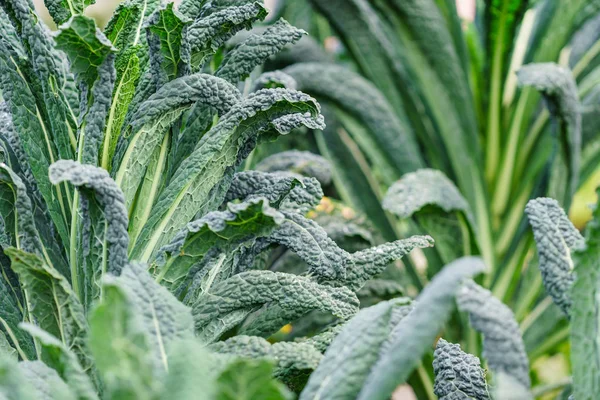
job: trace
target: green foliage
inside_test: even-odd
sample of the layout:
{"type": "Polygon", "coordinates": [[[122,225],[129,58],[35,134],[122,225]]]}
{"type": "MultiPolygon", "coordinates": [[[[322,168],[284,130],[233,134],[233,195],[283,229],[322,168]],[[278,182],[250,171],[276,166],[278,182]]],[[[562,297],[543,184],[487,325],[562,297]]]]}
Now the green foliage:
{"type": "Polygon", "coordinates": [[[0,369],[0,397],[11,399],[203,399],[388,399],[398,385],[408,383],[419,399],[532,399],[552,384],[538,369],[543,355],[569,353],[575,399],[592,399],[600,390],[598,307],[597,214],[582,237],[567,217],[574,194],[590,180],[600,158],[596,132],[600,52],[597,0],[485,1],[478,5],[478,24],[460,20],[453,0],[296,0],[283,2],[264,25],[268,12],[260,0],[185,0],[180,3],[134,0],[122,2],[103,31],[83,12],[92,1],[47,0],[46,5],[59,30],[51,35],[29,0],[0,0],[0,369]]]}

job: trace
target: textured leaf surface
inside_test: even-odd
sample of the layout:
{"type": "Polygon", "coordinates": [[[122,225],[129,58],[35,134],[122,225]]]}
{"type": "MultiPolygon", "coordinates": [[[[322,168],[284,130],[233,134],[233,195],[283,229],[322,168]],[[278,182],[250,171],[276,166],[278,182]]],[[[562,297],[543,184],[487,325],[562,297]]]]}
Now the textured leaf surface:
{"type": "Polygon", "coordinates": [[[284,218],[282,214],[270,207],[267,201],[263,198],[258,198],[238,204],[228,203],[226,211],[214,211],[195,221],[188,223],[186,227],[175,236],[171,243],[163,247],[158,254],[157,264],[159,265],[157,281],[168,287],[177,288],[188,274],[190,268],[212,249],[221,249],[225,251],[240,242],[248,238],[264,236],[273,230],[284,218]]]}
{"type": "Polygon", "coordinates": [[[570,199],[577,187],[579,174],[581,151],[581,112],[576,83],[570,71],[553,63],[528,64],[516,72],[521,86],[532,86],[543,94],[547,102],[550,111],[559,122],[560,136],[561,143],[566,143],[565,147],[561,144],[562,153],[561,157],[569,173],[567,193],[565,199],[570,199]]]}
{"type": "Polygon", "coordinates": [[[266,29],[262,35],[251,35],[227,54],[223,60],[215,75],[233,83],[245,79],[256,67],[260,65],[271,56],[277,53],[288,45],[297,42],[306,32],[290,25],[287,21],[281,19],[274,24],[266,29]]]}
{"type": "Polygon", "coordinates": [[[49,13],[56,24],[61,24],[66,22],[72,15],[82,14],[85,8],[90,5],[95,3],[95,0],[49,0],[44,3],[48,9],[49,13]]]}
{"type": "Polygon", "coordinates": [[[480,258],[474,257],[464,257],[449,264],[441,271],[421,293],[417,298],[415,307],[408,316],[401,320],[392,331],[389,342],[381,352],[378,361],[372,369],[357,399],[387,399],[399,383],[405,382],[408,377],[421,358],[423,353],[431,346],[452,309],[454,297],[464,279],[483,271],[485,267],[480,258]]]}
{"type": "Polygon", "coordinates": [[[369,133],[369,138],[355,138],[366,140],[360,143],[373,163],[378,166],[386,179],[391,183],[399,178],[401,174],[415,170],[423,166],[419,151],[411,131],[405,127],[394,113],[381,93],[366,80],[355,73],[339,66],[321,63],[301,63],[287,68],[283,71],[295,79],[299,89],[320,98],[330,101],[366,126],[369,133]]]}
{"type": "Polygon", "coordinates": [[[111,43],[101,31],[97,28],[94,20],[88,17],[81,15],[77,15],[69,20],[69,23],[62,27],[60,31],[55,37],[57,48],[65,52],[69,59],[71,68],[78,78],[91,87],[98,76],[98,69],[110,53],[115,51],[111,43]]]}
{"type": "Polygon", "coordinates": [[[158,89],[167,82],[184,75],[190,73],[190,51],[189,42],[184,39],[187,31],[187,27],[192,21],[174,9],[174,3],[168,3],[165,7],[157,10],[149,17],[147,23],[147,36],[150,55],[150,64],[154,83],[158,89]]]}
{"type": "Polygon", "coordinates": [[[468,281],[463,287],[457,297],[458,306],[463,311],[469,313],[470,320],[472,327],[484,335],[483,350],[483,355],[486,359],[491,370],[498,373],[502,372],[513,377],[527,390],[531,387],[529,375],[529,362],[519,327],[511,310],[499,300],[492,296],[491,292],[481,287],[472,281],[468,281]]]}
{"type": "Polygon", "coordinates": [[[264,89],[250,95],[232,108],[202,139],[192,154],[183,162],[159,197],[147,224],[142,231],[131,253],[132,258],[148,260],[196,215],[202,215],[217,208],[222,202],[233,177],[234,169],[249,153],[259,141],[273,139],[282,134],[287,134],[292,129],[302,125],[312,128],[322,127],[323,122],[319,107],[315,100],[308,95],[286,89],[264,89]]]}
{"type": "Polygon", "coordinates": [[[200,332],[213,320],[221,318],[234,311],[256,307],[269,303],[275,303],[284,310],[291,310],[299,314],[314,310],[328,312],[341,319],[348,319],[358,311],[358,300],[352,292],[344,287],[336,288],[315,283],[308,278],[289,274],[266,271],[247,271],[234,276],[209,288],[195,300],[193,307],[193,313],[196,325],[196,330],[200,332]]]}
{"type": "MultiPolygon", "coordinates": [[[[188,40],[191,46],[191,58],[193,67],[197,67],[203,64],[209,56],[213,55],[223,44],[238,32],[243,29],[251,29],[253,22],[264,19],[267,15],[267,11],[261,3],[257,1],[253,1],[246,4],[219,9],[212,13],[203,17],[196,19],[193,24],[189,27],[188,36],[188,40]]],[[[183,14],[191,17],[196,15],[190,15],[192,0],[182,3],[180,10],[183,14]]]]}
{"type": "Polygon", "coordinates": [[[571,255],[572,251],[579,249],[584,245],[584,239],[568,218],[566,214],[555,199],[539,198],[529,202],[525,210],[532,228],[538,249],[539,265],[546,291],[566,315],[570,315],[571,303],[571,288],[575,279],[573,272],[574,265],[571,255]]]}
{"type": "Polygon", "coordinates": [[[260,337],[239,335],[221,342],[211,344],[210,349],[218,353],[236,355],[249,358],[264,358],[274,360],[277,364],[277,369],[274,371],[275,375],[281,375],[290,370],[315,370],[323,357],[321,353],[311,345],[306,343],[280,342],[271,344],[266,340],[260,337]]]}
{"type": "Polygon", "coordinates": [[[438,341],[434,355],[433,367],[435,376],[435,382],[434,391],[440,400],[463,399],[471,399],[486,400],[490,399],[485,378],[485,373],[478,358],[461,350],[460,346],[457,344],[450,343],[441,338],[438,341]]]}
{"type": "Polygon", "coordinates": [[[230,364],[226,370],[222,372],[217,381],[218,387],[217,393],[215,399],[220,400],[246,400],[259,399],[282,400],[289,400],[294,398],[293,394],[281,383],[270,377],[272,373],[273,367],[269,361],[265,360],[247,360],[241,359],[230,364]]]}
{"type": "MultiPolygon", "coordinates": [[[[65,346],[74,352],[85,370],[90,369],[92,361],[87,351],[85,340],[88,329],[83,307],[76,295],[71,288],[66,278],[45,263],[36,256],[10,247],[4,251],[11,259],[13,270],[18,274],[27,296],[30,308],[29,312],[39,326],[50,334],[57,337],[65,346]]],[[[45,358],[50,356],[46,353],[45,358]]]]}
{"type": "Polygon", "coordinates": [[[429,169],[422,169],[415,172],[404,175],[401,179],[390,187],[383,201],[383,207],[387,210],[397,215],[402,218],[408,218],[426,206],[431,205],[437,206],[446,212],[457,211],[461,211],[468,214],[468,204],[454,184],[440,171],[429,169]]]}
{"type": "Polygon", "coordinates": [[[317,205],[323,196],[323,192],[319,183],[315,178],[304,178],[291,173],[280,172],[276,173],[267,173],[256,171],[243,171],[235,174],[225,198],[225,201],[244,200],[262,197],[266,198],[275,207],[280,209],[304,213],[317,205]]]}
{"type": "Polygon", "coordinates": [[[411,306],[409,299],[398,299],[384,302],[371,307],[363,309],[347,323],[329,346],[322,361],[310,378],[300,397],[300,400],[324,398],[356,398],[362,387],[371,369],[376,362],[380,354],[379,350],[388,339],[390,333],[394,327],[392,322],[394,313],[410,310],[411,306]]]}
{"type": "Polygon", "coordinates": [[[309,271],[319,282],[327,282],[334,285],[344,285],[356,291],[367,281],[382,271],[390,262],[400,259],[415,248],[432,247],[433,241],[429,236],[414,236],[410,238],[387,243],[354,253],[350,253],[340,248],[315,221],[306,218],[299,214],[283,211],[286,218],[278,229],[273,232],[266,240],[273,243],[277,243],[287,247],[303,259],[310,266],[309,271]]]}
{"type": "Polygon", "coordinates": [[[290,150],[272,155],[262,160],[256,167],[257,170],[266,172],[287,171],[299,174],[304,176],[313,177],[317,179],[321,185],[325,186],[331,183],[332,176],[331,166],[325,158],[316,154],[306,151],[290,150]]]}
{"type": "Polygon", "coordinates": [[[281,87],[291,89],[297,89],[297,83],[292,77],[280,70],[273,71],[269,71],[262,74],[256,79],[253,82],[253,87],[252,91],[259,90],[263,88],[268,88],[281,87]]]}
{"type": "Polygon", "coordinates": [[[600,270],[597,263],[600,258],[600,207],[595,207],[592,221],[588,222],[585,233],[585,248],[573,253],[576,278],[571,293],[572,302],[571,315],[571,359],[573,371],[574,398],[579,399],[592,399],[594,394],[600,392],[600,345],[598,340],[600,321],[600,296],[600,270]]]}
{"type": "Polygon", "coordinates": [[[132,123],[134,133],[128,143],[127,148],[119,164],[119,168],[115,175],[115,180],[124,192],[127,204],[127,209],[130,209],[149,162],[155,149],[162,141],[170,125],[195,103],[201,103],[215,108],[220,115],[226,112],[238,102],[241,95],[237,89],[224,80],[205,74],[195,74],[176,79],[163,86],[140,106],[133,118],[132,123]]]}

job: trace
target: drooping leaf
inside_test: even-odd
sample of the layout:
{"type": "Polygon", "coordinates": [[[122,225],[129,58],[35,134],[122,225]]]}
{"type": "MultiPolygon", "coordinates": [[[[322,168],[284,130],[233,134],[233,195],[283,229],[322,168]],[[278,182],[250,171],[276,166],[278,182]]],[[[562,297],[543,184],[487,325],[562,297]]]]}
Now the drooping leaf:
{"type": "Polygon", "coordinates": [[[388,339],[394,323],[398,323],[393,316],[411,308],[410,301],[406,299],[397,299],[383,302],[362,310],[345,325],[329,346],[322,361],[310,378],[300,397],[300,400],[320,398],[356,398],[371,369],[376,362],[380,354],[379,350],[388,339]]]}
{"type": "Polygon", "coordinates": [[[525,348],[518,325],[511,310],[499,300],[493,297],[492,293],[471,281],[467,281],[457,296],[457,302],[460,309],[469,314],[471,326],[484,335],[483,350],[483,355],[486,359],[491,370],[498,373],[504,373],[513,377],[527,390],[530,388],[529,365],[525,348]]]}
{"type": "Polygon", "coordinates": [[[440,400],[461,399],[467,399],[472,398],[482,400],[488,400],[490,399],[485,378],[485,372],[481,367],[480,360],[476,357],[461,350],[460,345],[447,342],[445,339],[439,338],[434,355],[433,367],[435,376],[435,382],[434,391],[440,400]]]}
{"type": "Polygon", "coordinates": [[[300,371],[305,370],[313,371],[316,368],[323,357],[319,351],[309,344],[305,343],[279,342],[271,344],[266,340],[260,337],[239,335],[221,342],[213,343],[209,348],[213,351],[223,354],[230,354],[248,358],[268,359],[277,362],[277,367],[273,373],[277,376],[284,375],[292,370],[300,371]]]}
{"type": "MultiPolygon", "coordinates": [[[[465,245],[470,245],[470,237],[467,224],[473,222],[469,205],[454,184],[440,170],[422,169],[417,171],[403,175],[401,179],[391,186],[385,196],[382,203],[384,209],[391,212],[403,219],[413,217],[422,229],[433,237],[437,244],[435,250],[440,256],[442,263],[448,263],[464,254],[465,245]],[[467,229],[466,235],[462,232],[467,229]]],[[[432,272],[437,272],[432,264],[432,272]]]]}
{"type": "Polygon", "coordinates": [[[282,71],[279,70],[263,72],[258,78],[253,81],[253,87],[251,91],[259,90],[265,88],[270,88],[281,87],[291,89],[297,89],[297,84],[293,78],[282,71]]]}
{"type": "Polygon", "coordinates": [[[157,89],[176,78],[189,74],[190,70],[190,50],[189,41],[184,39],[186,37],[188,26],[192,21],[174,9],[174,3],[168,3],[164,8],[160,8],[153,13],[148,19],[147,24],[147,34],[149,50],[150,65],[153,81],[157,89]]]}
{"type": "Polygon", "coordinates": [[[34,389],[37,398],[49,400],[75,400],[76,396],[61,378],[56,371],[40,361],[25,361],[18,364],[18,366],[25,378],[34,389]]]}
{"type": "Polygon", "coordinates": [[[571,311],[571,359],[573,371],[573,378],[574,398],[579,399],[590,399],[593,393],[597,393],[600,388],[600,348],[597,343],[599,320],[599,316],[597,312],[599,300],[597,295],[600,282],[598,260],[600,256],[599,236],[600,207],[596,207],[593,213],[593,218],[587,225],[585,233],[585,247],[574,252],[573,257],[574,261],[576,278],[571,291],[572,306],[571,311]]]}
{"type": "Polygon", "coordinates": [[[322,186],[330,185],[332,172],[329,162],[323,157],[313,153],[304,151],[290,150],[272,155],[262,160],[256,167],[257,170],[266,172],[287,171],[299,174],[304,176],[313,177],[317,179],[322,186]]]}
{"type": "Polygon", "coordinates": [[[191,266],[201,260],[204,255],[213,249],[219,248],[224,251],[234,246],[238,243],[248,238],[264,236],[271,232],[284,218],[282,214],[270,207],[267,201],[263,198],[256,198],[239,204],[229,203],[226,211],[214,211],[195,221],[188,223],[186,227],[176,235],[169,244],[160,249],[157,259],[158,271],[157,281],[169,288],[177,288],[187,276],[191,266]]]}
{"type": "Polygon", "coordinates": [[[421,293],[417,298],[415,307],[408,316],[404,318],[396,325],[391,334],[387,346],[380,352],[380,356],[377,362],[373,367],[357,399],[387,399],[399,383],[405,382],[427,348],[432,345],[438,332],[448,317],[452,309],[452,301],[462,281],[468,277],[483,271],[485,267],[480,258],[474,257],[464,257],[449,264],[441,271],[421,293]]]}
{"type": "Polygon", "coordinates": [[[525,210],[532,228],[538,251],[540,272],[547,292],[566,315],[570,315],[571,303],[571,290],[575,277],[572,272],[574,267],[571,252],[580,248],[584,245],[584,239],[568,218],[566,214],[555,199],[539,198],[529,202],[525,210]]]}
{"type": "Polygon", "coordinates": [[[231,277],[223,282],[219,282],[208,288],[194,301],[193,312],[197,330],[201,336],[204,328],[212,321],[224,317],[228,314],[241,309],[245,310],[255,308],[268,303],[275,303],[284,310],[293,310],[297,316],[315,309],[330,313],[341,319],[347,319],[358,311],[358,301],[353,293],[345,287],[336,288],[315,283],[308,278],[282,273],[277,273],[269,271],[248,271],[231,277]]]}
{"type": "Polygon", "coordinates": [[[367,128],[364,137],[354,138],[390,184],[399,178],[401,174],[415,170],[422,167],[423,163],[411,130],[403,124],[393,112],[386,100],[378,90],[369,82],[355,73],[342,67],[331,64],[317,63],[302,63],[285,68],[284,72],[295,79],[299,89],[317,97],[329,101],[348,116],[352,115],[355,120],[367,128]]]}
{"type": "Polygon", "coordinates": [[[55,370],[62,379],[69,387],[73,392],[78,400],[98,400],[97,391],[90,376],[94,374],[93,370],[85,370],[80,363],[76,354],[64,343],[56,337],[47,332],[35,325],[29,324],[21,324],[21,328],[30,334],[41,347],[43,356],[44,363],[55,370]]]}
{"type": "Polygon", "coordinates": [[[283,89],[264,89],[250,95],[236,105],[205,135],[192,154],[183,162],[159,197],[147,224],[142,231],[130,254],[133,258],[148,260],[196,215],[203,215],[220,205],[231,182],[235,168],[249,153],[259,141],[272,140],[282,134],[286,134],[298,126],[321,127],[323,123],[318,104],[309,96],[302,93],[283,89]]]}
{"type": "Polygon", "coordinates": [[[127,209],[130,209],[148,164],[155,149],[163,140],[166,132],[172,123],[187,109],[195,103],[201,103],[215,108],[221,116],[238,102],[241,95],[237,89],[225,81],[207,74],[195,74],[179,78],[164,85],[138,108],[132,122],[133,134],[128,140],[127,148],[118,164],[118,170],[112,170],[116,181],[125,194],[127,209]]]}
{"type": "MultiPolygon", "coordinates": [[[[77,227],[79,234],[79,266],[81,270],[72,275],[73,286],[87,308],[100,296],[100,280],[104,274],[109,273],[118,275],[124,267],[127,261],[127,250],[129,238],[127,232],[128,220],[122,192],[104,169],[68,160],[60,160],[50,167],[50,179],[52,183],[57,184],[68,182],[77,187],[81,196],[80,202],[81,206],[80,216],[81,226],[77,227]]],[[[73,245],[77,245],[77,241],[72,241],[73,245]]]]}
{"type": "Polygon", "coordinates": [[[566,168],[568,175],[566,189],[556,189],[550,188],[554,197],[559,198],[561,203],[566,207],[570,205],[570,200],[578,185],[581,151],[581,113],[576,84],[570,71],[553,63],[529,64],[521,68],[517,73],[520,85],[533,87],[544,95],[549,109],[556,119],[557,123],[559,147],[559,168],[566,168]]]}
{"type": "MultiPolygon", "coordinates": [[[[189,28],[188,33],[188,41],[191,47],[191,63],[194,68],[200,66],[224,44],[228,40],[238,32],[243,29],[251,29],[253,22],[264,19],[267,15],[267,11],[261,3],[257,1],[253,1],[246,4],[219,9],[214,12],[195,20],[189,28]]],[[[193,0],[183,2],[180,11],[185,15],[189,17],[194,17],[197,15],[190,15],[194,7],[189,7],[193,2],[193,0]]]]}
{"type": "Polygon", "coordinates": [[[272,243],[276,243],[286,246],[303,259],[310,266],[309,271],[317,280],[338,286],[342,285],[356,291],[367,281],[382,271],[391,262],[401,258],[415,248],[432,247],[433,241],[429,236],[415,236],[407,239],[391,242],[353,253],[349,253],[338,246],[317,223],[304,217],[299,214],[283,211],[285,219],[279,227],[266,240],[272,243]]]}
{"type": "Polygon", "coordinates": [[[283,400],[290,400],[294,398],[293,394],[281,383],[270,377],[273,370],[272,364],[266,360],[254,360],[240,359],[230,364],[226,370],[222,372],[217,381],[218,388],[215,399],[220,400],[245,400],[258,399],[283,400]]]}
{"type": "Polygon", "coordinates": [[[271,56],[277,53],[286,46],[299,40],[306,32],[290,25],[287,21],[281,19],[273,25],[266,29],[262,35],[251,35],[227,54],[223,60],[215,75],[233,83],[243,80],[258,66],[271,56]]]}
{"type": "Polygon", "coordinates": [[[304,213],[317,205],[323,196],[322,190],[318,181],[313,178],[296,177],[293,173],[285,173],[281,172],[271,173],[267,173],[256,171],[245,171],[235,174],[225,198],[225,201],[241,200],[247,200],[260,197],[266,198],[273,206],[282,210],[286,210],[304,213]]]}
{"type": "MultiPolygon", "coordinates": [[[[14,248],[9,248],[4,251],[11,259],[13,270],[18,274],[27,296],[29,305],[28,313],[41,328],[59,339],[63,344],[74,352],[85,371],[91,368],[92,361],[87,351],[85,340],[88,329],[83,307],[76,295],[71,288],[66,278],[50,266],[46,264],[37,256],[14,248]]],[[[49,354],[43,354],[43,359],[48,358],[49,354]]]]}

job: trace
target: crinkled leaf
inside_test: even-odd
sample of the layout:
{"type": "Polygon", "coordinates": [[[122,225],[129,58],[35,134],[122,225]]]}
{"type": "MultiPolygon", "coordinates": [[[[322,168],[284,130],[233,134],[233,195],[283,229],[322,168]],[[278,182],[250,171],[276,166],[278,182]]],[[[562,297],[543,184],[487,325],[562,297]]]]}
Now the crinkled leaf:
{"type": "MultiPolygon", "coordinates": [[[[29,307],[28,311],[30,315],[39,326],[50,334],[58,338],[64,345],[75,353],[84,369],[91,369],[92,361],[88,353],[85,341],[88,329],[83,307],[76,295],[71,288],[66,278],[35,255],[13,248],[9,248],[4,251],[11,259],[13,269],[18,275],[26,293],[29,307]]],[[[44,361],[49,355],[43,354],[44,361]]]]}
{"type": "Polygon", "coordinates": [[[202,330],[213,320],[221,318],[234,311],[256,307],[269,303],[275,303],[284,310],[292,310],[299,315],[315,309],[330,313],[341,319],[348,319],[358,311],[358,300],[352,292],[344,287],[336,288],[315,283],[308,278],[289,274],[266,271],[248,271],[234,276],[222,282],[217,283],[206,289],[194,302],[193,313],[198,333],[202,335],[202,330]]]}
{"type": "Polygon", "coordinates": [[[548,108],[556,119],[559,132],[560,168],[566,168],[568,172],[568,184],[564,195],[560,195],[562,205],[568,207],[572,196],[577,188],[579,175],[581,147],[581,112],[576,83],[570,71],[565,68],[553,63],[527,64],[517,72],[520,86],[532,86],[543,94],[546,100],[548,108]]]}
{"type": "Polygon", "coordinates": [[[525,210],[532,228],[538,251],[540,270],[546,291],[566,315],[570,315],[571,303],[571,288],[575,279],[573,272],[574,267],[571,252],[580,248],[584,245],[584,239],[568,218],[566,214],[555,199],[539,198],[529,202],[525,210]]]}
{"type": "Polygon", "coordinates": [[[97,28],[94,20],[88,17],[81,15],[74,15],[65,26],[62,26],[60,31],[55,37],[57,48],[65,52],[69,59],[72,70],[80,81],[84,82],[91,88],[98,76],[98,69],[103,63],[106,57],[111,53],[115,51],[112,44],[102,32],[97,28]]]}
{"type": "Polygon", "coordinates": [[[21,328],[30,334],[34,339],[42,348],[43,360],[44,363],[55,370],[72,391],[78,400],[98,400],[97,391],[89,375],[94,376],[93,370],[85,370],[80,363],[76,354],[66,345],[56,337],[41,329],[38,326],[30,324],[21,324],[21,328]]]}
{"type": "Polygon", "coordinates": [[[310,266],[309,271],[319,282],[328,282],[329,284],[346,286],[355,291],[359,289],[367,281],[382,271],[390,262],[400,259],[415,248],[424,248],[433,246],[433,240],[427,236],[415,236],[407,239],[391,242],[353,253],[349,253],[338,246],[332,239],[328,237],[326,231],[315,222],[306,218],[299,214],[283,211],[285,219],[279,227],[266,240],[272,243],[276,243],[286,246],[302,258],[310,266]]]}
{"type": "Polygon", "coordinates": [[[483,355],[486,359],[491,370],[495,372],[508,374],[518,381],[527,391],[530,387],[529,364],[525,348],[518,325],[511,310],[488,291],[472,281],[468,281],[458,293],[457,302],[460,310],[469,313],[470,322],[474,329],[482,333],[484,337],[483,346],[483,355]]]}
{"type": "Polygon", "coordinates": [[[215,75],[233,83],[243,80],[258,66],[260,65],[271,56],[277,53],[288,45],[297,42],[306,32],[290,25],[287,21],[281,19],[264,31],[263,35],[252,35],[245,40],[228,53],[215,73],[215,75]]]}
{"type": "Polygon", "coordinates": [[[217,208],[222,202],[233,177],[235,167],[244,159],[259,141],[272,140],[280,135],[289,133],[290,129],[303,125],[314,128],[321,127],[323,123],[318,104],[309,96],[302,93],[283,89],[264,89],[250,95],[234,106],[202,139],[192,154],[183,162],[159,197],[150,217],[131,252],[131,256],[135,259],[148,260],[196,215],[203,215],[217,208]]]}
{"type": "MultiPolygon", "coordinates": [[[[260,2],[256,1],[249,3],[216,10],[215,12],[195,20],[188,30],[188,38],[191,48],[191,62],[193,67],[197,67],[203,64],[209,56],[213,55],[223,44],[238,32],[243,29],[250,29],[253,22],[264,19],[267,15],[267,11],[260,2]]],[[[195,17],[195,15],[189,15],[191,10],[188,6],[193,0],[183,2],[180,12],[189,17],[195,17]]]]}
{"type": "Polygon", "coordinates": [[[282,71],[276,70],[262,73],[258,78],[253,81],[253,87],[251,91],[255,91],[264,88],[268,88],[281,87],[291,89],[297,89],[297,84],[295,80],[290,76],[282,71]]]}
{"type": "Polygon", "coordinates": [[[277,367],[273,373],[277,376],[284,375],[292,370],[300,371],[303,370],[315,370],[323,357],[321,353],[311,345],[306,343],[280,342],[271,344],[266,340],[260,337],[239,335],[221,342],[214,343],[209,348],[213,351],[224,354],[231,354],[247,358],[261,358],[273,360],[277,363],[277,367]]]}
{"type": "Polygon", "coordinates": [[[485,267],[481,259],[476,257],[464,257],[449,264],[441,271],[421,293],[417,298],[415,307],[408,316],[402,319],[394,328],[387,344],[380,352],[379,359],[372,369],[357,399],[387,399],[399,383],[404,383],[421,358],[423,353],[431,346],[448,317],[453,307],[453,299],[464,279],[483,271],[485,267]]]}
{"type": "Polygon", "coordinates": [[[460,345],[447,342],[446,340],[440,338],[437,343],[434,355],[433,367],[435,376],[435,381],[434,392],[440,400],[461,399],[467,400],[468,399],[489,400],[490,399],[485,378],[485,372],[481,367],[480,360],[476,357],[461,350],[460,345]]]}
{"type": "Polygon", "coordinates": [[[77,228],[79,244],[79,263],[80,270],[71,279],[76,281],[74,285],[87,310],[100,294],[100,280],[105,273],[119,274],[127,262],[127,250],[129,238],[127,232],[128,220],[122,192],[104,169],[68,160],[60,160],[50,167],[50,179],[55,185],[64,182],[68,182],[77,187],[80,193],[81,213],[80,217],[81,225],[77,228]]]}
{"type": "Polygon", "coordinates": [[[331,165],[325,158],[316,154],[306,151],[290,150],[272,155],[262,160],[256,167],[256,170],[268,172],[287,171],[309,177],[313,177],[317,179],[321,185],[326,186],[331,183],[332,175],[331,165]]]}
{"type": "Polygon", "coordinates": [[[162,142],[170,125],[195,103],[201,103],[215,108],[220,115],[224,114],[238,102],[241,95],[237,89],[224,80],[205,74],[195,74],[179,78],[164,85],[138,108],[132,122],[133,134],[128,140],[127,149],[119,163],[119,167],[114,174],[116,181],[123,191],[127,202],[127,209],[131,208],[137,191],[152,155],[157,146],[162,142]]]}
{"type": "Polygon", "coordinates": [[[85,8],[90,5],[95,3],[95,0],[46,0],[44,3],[48,10],[52,18],[57,25],[64,23],[72,16],[82,14],[85,8]]]}
{"type": "Polygon", "coordinates": [[[392,316],[400,308],[411,308],[409,299],[397,299],[380,303],[374,306],[363,309],[345,325],[329,346],[322,361],[310,378],[300,397],[300,400],[322,398],[356,398],[371,369],[379,357],[379,350],[389,336],[394,326],[392,322],[392,316]]]}
{"type": "Polygon", "coordinates": [[[304,213],[317,205],[323,196],[323,192],[319,183],[315,178],[304,178],[293,173],[278,172],[274,173],[268,173],[256,171],[243,171],[235,174],[225,198],[227,202],[235,200],[246,200],[254,198],[263,197],[267,199],[275,207],[280,209],[304,213]]]}
{"type": "Polygon", "coordinates": [[[191,267],[212,249],[218,248],[224,251],[249,238],[264,236],[270,233],[284,219],[283,215],[269,205],[265,198],[256,198],[239,204],[229,203],[226,211],[214,211],[195,221],[188,223],[185,228],[176,235],[171,242],[160,250],[157,260],[158,268],[156,273],[158,274],[157,280],[163,285],[174,289],[178,287],[186,277],[191,267]]]}
{"type": "Polygon", "coordinates": [[[189,41],[184,39],[191,20],[184,16],[174,9],[174,3],[168,3],[164,8],[160,8],[153,13],[148,19],[147,24],[147,33],[150,61],[150,65],[154,84],[159,88],[167,82],[187,74],[190,72],[190,52],[189,41]]]}

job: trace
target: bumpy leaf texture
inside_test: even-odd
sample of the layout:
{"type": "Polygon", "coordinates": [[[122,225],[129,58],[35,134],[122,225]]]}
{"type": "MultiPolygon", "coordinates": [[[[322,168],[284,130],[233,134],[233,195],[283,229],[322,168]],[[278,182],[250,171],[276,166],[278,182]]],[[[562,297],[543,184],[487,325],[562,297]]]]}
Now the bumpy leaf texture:
{"type": "Polygon", "coordinates": [[[463,352],[458,344],[449,343],[440,337],[436,346],[433,364],[435,380],[434,392],[440,400],[465,400],[469,399],[488,400],[490,399],[485,378],[485,373],[478,358],[470,354],[463,352]]]}
{"type": "Polygon", "coordinates": [[[261,74],[258,78],[253,81],[253,85],[251,91],[255,91],[259,90],[263,88],[268,88],[281,87],[291,89],[296,89],[297,85],[296,81],[290,76],[282,71],[278,70],[273,71],[269,71],[261,74]]]}
{"type": "Polygon", "coordinates": [[[299,174],[304,176],[313,177],[317,179],[321,185],[326,186],[331,184],[332,176],[331,165],[325,158],[316,154],[305,151],[292,150],[274,154],[262,160],[256,167],[257,170],[266,172],[287,171],[299,174]]]}
{"type": "Polygon", "coordinates": [[[457,297],[458,306],[463,311],[469,313],[471,325],[484,336],[483,349],[483,355],[487,360],[491,370],[495,373],[504,373],[511,376],[527,390],[529,390],[531,383],[529,376],[529,362],[519,327],[510,308],[494,297],[491,292],[483,288],[472,281],[468,281],[461,289],[457,297]]]}
{"type": "Polygon", "coordinates": [[[539,266],[546,291],[565,314],[569,317],[572,302],[571,297],[571,288],[575,279],[573,272],[574,264],[571,255],[572,251],[582,248],[584,244],[584,238],[573,225],[562,208],[557,201],[549,198],[539,198],[529,201],[525,210],[531,224],[539,255],[539,266]]]}
{"type": "Polygon", "coordinates": [[[395,327],[392,332],[388,343],[380,352],[379,359],[372,369],[360,392],[358,399],[365,400],[383,400],[389,397],[398,384],[405,382],[425,351],[429,348],[448,317],[453,307],[452,301],[462,282],[469,277],[484,270],[485,266],[480,258],[474,257],[464,257],[449,264],[441,271],[421,293],[417,299],[415,307],[408,316],[402,319],[395,327]]]}

